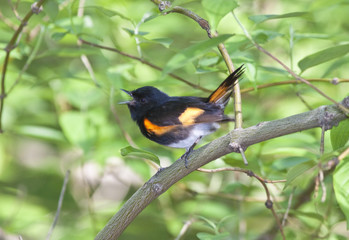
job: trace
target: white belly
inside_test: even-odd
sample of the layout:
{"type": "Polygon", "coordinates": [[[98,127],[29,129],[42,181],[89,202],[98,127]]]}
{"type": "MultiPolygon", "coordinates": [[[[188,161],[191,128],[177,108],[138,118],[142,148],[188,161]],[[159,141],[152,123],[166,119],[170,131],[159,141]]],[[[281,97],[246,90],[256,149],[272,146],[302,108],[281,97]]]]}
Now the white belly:
{"type": "Polygon", "coordinates": [[[217,130],[220,126],[218,123],[201,123],[199,124],[195,124],[188,138],[179,141],[168,145],[169,147],[178,148],[185,148],[187,149],[191,147],[198,138],[212,133],[217,130]]]}

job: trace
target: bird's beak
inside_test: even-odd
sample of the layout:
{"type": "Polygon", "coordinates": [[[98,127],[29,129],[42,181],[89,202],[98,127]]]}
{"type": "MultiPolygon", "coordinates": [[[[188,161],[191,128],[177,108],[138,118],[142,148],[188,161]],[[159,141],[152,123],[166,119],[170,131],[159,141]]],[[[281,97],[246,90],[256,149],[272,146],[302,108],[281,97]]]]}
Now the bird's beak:
{"type": "MultiPolygon", "coordinates": [[[[133,93],[124,89],[120,89],[123,91],[129,95],[129,96],[133,97],[132,94],[133,93]]],[[[131,100],[127,101],[120,102],[117,104],[128,104],[133,100],[131,100]]]]}

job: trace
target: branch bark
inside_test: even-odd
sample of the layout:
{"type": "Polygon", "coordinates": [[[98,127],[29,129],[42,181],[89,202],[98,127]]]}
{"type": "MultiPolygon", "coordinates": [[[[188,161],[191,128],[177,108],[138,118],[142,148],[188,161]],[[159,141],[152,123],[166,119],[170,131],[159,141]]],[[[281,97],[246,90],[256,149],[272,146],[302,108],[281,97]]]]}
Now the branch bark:
{"type": "MultiPolygon", "coordinates": [[[[284,118],[283,119],[260,123],[254,126],[244,129],[236,129],[227,134],[196,150],[189,156],[188,163],[188,168],[184,168],[184,160],[180,159],[168,167],[161,169],[147,182],[139,189],[134,194],[110,220],[107,224],[98,234],[95,239],[98,240],[107,240],[117,239],[138,214],[155,199],[178,181],[198,168],[216,159],[232,152],[237,152],[240,150],[234,148],[231,143],[241,146],[245,148],[254,144],[293,133],[317,127],[324,127],[326,131],[348,117],[336,106],[332,104],[327,106],[322,106],[314,110],[284,118]]],[[[349,96],[341,102],[345,107],[349,107],[349,96]]]]}
{"type": "Polygon", "coordinates": [[[6,49],[4,49],[6,53],[4,63],[2,67],[1,81],[0,104],[0,134],[3,133],[2,120],[2,115],[4,106],[4,102],[6,97],[6,93],[5,82],[6,74],[11,52],[15,47],[16,49],[18,39],[19,39],[24,27],[28,24],[29,19],[34,15],[32,14],[39,14],[42,10],[42,6],[46,0],[40,0],[32,4],[31,9],[25,16],[9,42],[5,48],[6,49]]]}

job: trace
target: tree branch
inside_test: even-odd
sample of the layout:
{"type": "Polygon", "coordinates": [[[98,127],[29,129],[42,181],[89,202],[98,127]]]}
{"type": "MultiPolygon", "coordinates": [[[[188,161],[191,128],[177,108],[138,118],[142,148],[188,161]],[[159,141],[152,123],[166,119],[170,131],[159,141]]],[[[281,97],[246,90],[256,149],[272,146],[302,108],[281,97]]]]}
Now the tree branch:
{"type": "MultiPolygon", "coordinates": [[[[297,132],[313,128],[325,126],[326,131],[348,117],[335,105],[322,106],[314,110],[288,117],[283,119],[260,123],[254,126],[244,129],[236,129],[227,134],[196,150],[189,156],[188,163],[188,168],[184,167],[184,160],[180,159],[168,167],[161,169],[147,182],[139,189],[134,194],[110,220],[104,228],[98,234],[95,239],[98,240],[107,240],[117,239],[138,214],[155,199],[170,187],[188,174],[200,167],[216,159],[232,152],[240,151],[231,147],[231,142],[236,143],[245,148],[254,144],[278,137],[297,132]]],[[[349,96],[341,102],[345,107],[349,107],[349,96]]]]}
{"type": "Polygon", "coordinates": [[[31,9],[26,15],[21,22],[21,23],[4,50],[5,50],[6,54],[4,62],[2,69],[1,80],[0,104],[0,134],[3,133],[2,120],[2,115],[4,106],[4,102],[6,97],[6,93],[5,82],[6,74],[11,52],[16,47],[19,40],[24,27],[26,26],[29,20],[32,16],[34,14],[39,14],[42,10],[42,5],[44,4],[45,0],[38,0],[40,1],[34,3],[31,5],[31,9]]]}

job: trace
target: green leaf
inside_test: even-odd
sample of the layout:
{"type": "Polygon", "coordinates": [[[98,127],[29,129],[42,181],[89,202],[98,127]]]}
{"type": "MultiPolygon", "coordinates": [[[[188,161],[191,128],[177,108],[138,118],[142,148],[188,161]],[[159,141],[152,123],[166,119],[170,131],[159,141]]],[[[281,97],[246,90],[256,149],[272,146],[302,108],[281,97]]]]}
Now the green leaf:
{"type": "Polygon", "coordinates": [[[343,66],[344,65],[348,64],[349,60],[349,56],[344,57],[340,58],[332,63],[330,67],[325,71],[321,77],[322,78],[324,78],[331,74],[332,72],[338,69],[341,69],[343,66]]]}
{"type": "Polygon", "coordinates": [[[151,43],[160,44],[167,48],[169,48],[173,41],[172,39],[168,38],[163,38],[149,39],[142,37],[140,42],[143,43],[151,43]]]}
{"type": "Polygon", "coordinates": [[[285,190],[290,184],[292,184],[295,180],[295,179],[302,175],[307,171],[316,166],[316,162],[312,160],[309,161],[305,162],[304,162],[293,167],[288,171],[286,179],[287,181],[284,187],[285,190]]]}
{"type": "Polygon", "coordinates": [[[223,192],[226,193],[235,193],[235,191],[239,191],[239,193],[246,193],[247,195],[248,191],[252,192],[251,191],[253,187],[251,186],[246,186],[245,184],[238,182],[234,182],[224,187],[223,192]]]}
{"type": "Polygon", "coordinates": [[[305,217],[315,219],[321,222],[325,221],[324,220],[324,218],[321,214],[314,212],[308,212],[296,210],[291,210],[288,212],[297,216],[305,217]]]}
{"type": "Polygon", "coordinates": [[[219,57],[215,55],[212,57],[213,56],[209,53],[208,52],[207,56],[202,56],[204,57],[200,58],[196,66],[196,74],[209,73],[221,71],[220,69],[216,68],[218,62],[220,58],[219,57]]]}
{"type": "Polygon", "coordinates": [[[54,20],[57,16],[59,12],[59,7],[57,2],[55,1],[47,1],[49,2],[45,3],[44,10],[50,18],[52,20],[54,20]]]}
{"type": "Polygon", "coordinates": [[[202,74],[207,73],[220,72],[221,70],[217,68],[212,67],[208,67],[202,66],[204,67],[197,67],[196,70],[195,74],[202,74]]]}
{"type": "Polygon", "coordinates": [[[248,17],[251,20],[255,23],[258,24],[268,20],[275,19],[289,18],[298,17],[302,17],[308,14],[308,12],[292,12],[290,13],[278,15],[273,14],[261,15],[256,15],[248,17]]]}
{"type": "Polygon", "coordinates": [[[296,33],[295,32],[294,37],[296,40],[305,39],[310,39],[308,38],[317,39],[328,39],[330,36],[327,34],[322,34],[306,33],[296,33]]]}
{"type": "Polygon", "coordinates": [[[140,149],[135,148],[131,146],[127,146],[127,147],[120,149],[120,152],[122,156],[131,156],[143,158],[150,160],[160,165],[160,161],[158,157],[154,154],[148,151],[147,151],[140,149]]]}
{"type": "Polygon", "coordinates": [[[342,160],[338,166],[337,166],[333,176],[333,184],[336,198],[339,205],[341,209],[346,217],[347,223],[347,229],[349,229],[349,200],[348,202],[349,196],[349,173],[348,175],[349,169],[349,161],[347,160],[342,160]]]}
{"type": "Polygon", "coordinates": [[[285,35],[277,32],[262,30],[258,30],[253,33],[253,38],[256,42],[261,43],[266,43],[266,42],[278,37],[285,35]]]}
{"type": "Polygon", "coordinates": [[[345,119],[347,120],[341,121],[338,125],[338,126],[332,128],[330,135],[331,139],[331,143],[334,151],[342,147],[348,142],[349,138],[349,119],[345,119]]]}
{"type": "Polygon", "coordinates": [[[193,0],[174,0],[172,3],[172,7],[177,6],[182,6],[191,2],[193,2],[193,0]]]}
{"type": "Polygon", "coordinates": [[[97,132],[95,124],[91,120],[89,116],[82,114],[84,113],[69,111],[71,112],[66,112],[60,115],[59,122],[64,134],[69,141],[71,143],[82,148],[86,152],[92,148],[97,139],[97,132]]]}
{"type": "Polygon", "coordinates": [[[149,32],[144,32],[140,31],[136,34],[134,30],[126,28],[123,28],[123,30],[125,30],[128,34],[129,32],[130,36],[135,36],[135,35],[139,36],[143,36],[149,34],[149,32]]]}
{"type": "Polygon", "coordinates": [[[298,65],[302,71],[303,71],[309,68],[320,64],[343,56],[347,54],[349,51],[349,44],[344,44],[346,45],[342,45],[329,48],[320,51],[310,55],[306,57],[299,61],[298,65]]]}
{"type": "Polygon", "coordinates": [[[142,19],[143,23],[145,23],[154,19],[162,15],[159,13],[154,14],[146,13],[144,18],[142,19]]]}
{"type": "Polygon", "coordinates": [[[217,56],[213,56],[215,57],[205,57],[199,60],[198,64],[200,65],[198,66],[212,66],[216,65],[219,60],[219,57],[217,56]]]}
{"type": "Polygon", "coordinates": [[[116,11],[112,10],[99,6],[86,6],[85,9],[95,9],[99,11],[105,15],[109,17],[119,16],[120,17],[123,19],[124,19],[132,23],[134,22],[129,18],[122,14],[116,11]]]}
{"type": "Polygon", "coordinates": [[[230,234],[227,232],[220,233],[216,235],[213,235],[208,233],[200,232],[201,233],[197,233],[197,235],[195,235],[199,238],[197,239],[204,240],[226,240],[231,239],[230,234]]]}
{"type": "Polygon", "coordinates": [[[238,5],[236,1],[234,0],[202,0],[202,5],[204,8],[208,17],[210,25],[214,29],[212,30],[216,29],[221,19],[227,14],[235,9],[238,5]]]}
{"type": "Polygon", "coordinates": [[[215,223],[211,220],[205,217],[201,216],[199,216],[199,218],[208,224],[210,228],[212,228],[216,233],[217,231],[217,227],[215,223]]]}
{"type": "Polygon", "coordinates": [[[66,35],[66,34],[70,33],[67,31],[65,32],[54,32],[51,36],[52,39],[56,41],[58,41],[64,38],[66,35]]]}
{"type": "Polygon", "coordinates": [[[302,156],[300,157],[296,156],[292,156],[294,157],[287,157],[274,162],[272,165],[274,167],[278,170],[283,170],[288,169],[295,166],[296,165],[309,161],[309,158],[307,158],[302,156]]]}
{"type": "Polygon", "coordinates": [[[268,67],[263,66],[259,67],[259,68],[272,73],[284,75],[288,76],[286,75],[290,74],[285,70],[280,68],[274,67],[268,67]]]}
{"type": "Polygon", "coordinates": [[[49,141],[66,142],[66,140],[64,136],[61,131],[52,128],[40,126],[25,125],[23,126],[19,126],[19,127],[15,129],[17,133],[28,136],[47,140],[49,141]]]}
{"type": "Polygon", "coordinates": [[[221,35],[217,37],[197,43],[191,46],[176,54],[170,59],[166,65],[163,70],[163,75],[171,72],[174,70],[184,66],[190,62],[202,56],[208,51],[222,42],[234,35],[230,34],[224,34],[226,35],[221,35]]]}

